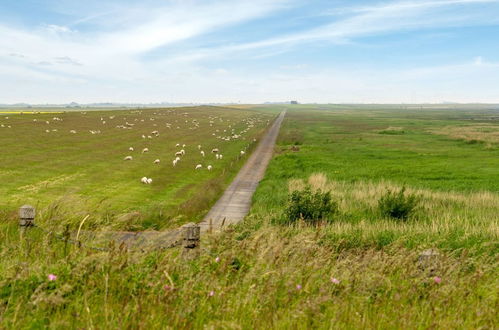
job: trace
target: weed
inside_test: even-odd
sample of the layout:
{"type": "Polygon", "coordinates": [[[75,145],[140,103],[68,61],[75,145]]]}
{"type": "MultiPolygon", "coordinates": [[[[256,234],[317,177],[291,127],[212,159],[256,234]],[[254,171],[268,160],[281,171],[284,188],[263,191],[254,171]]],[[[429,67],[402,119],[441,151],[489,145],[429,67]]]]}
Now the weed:
{"type": "Polygon", "coordinates": [[[338,212],[338,204],[332,200],[330,192],[323,192],[319,190],[313,192],[309,185],[303,190],[297,190],[292,192],[289,198],[289,202],[285,212],[288,221],[291,223],[301,219],[307,222],[315,223],[321,220],[331,220],[331,217],[338,212]]]}
{"type": "Polygon", "coordinates": [[[385,216],[400,220],[407,220],[414,212],[419,203],[420,199],[417,195],[413,194],[405,194],[405,187],[397,192],[389,190],[378,200],[378,208],[381,214],[385,216]]]}

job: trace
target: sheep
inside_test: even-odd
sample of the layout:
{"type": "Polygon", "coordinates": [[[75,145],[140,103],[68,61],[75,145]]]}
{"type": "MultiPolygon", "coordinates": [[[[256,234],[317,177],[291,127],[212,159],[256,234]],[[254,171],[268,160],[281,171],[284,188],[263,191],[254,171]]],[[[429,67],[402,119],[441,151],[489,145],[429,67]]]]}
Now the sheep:
{"type": "Polygon", "coordinates": [[[196,165],[195,169],[197,170],[202,168],[202,166],[203,165],[199,164],[197,165],[196,165]]]}
{"type": "Polygon", "coordinates": [[[134,149],[135,148],[131,147],[130,146],[129,151],[134,151],[134,149]]]}
{"type": "Polygon", "coordinates": [[[203,151],[199,152],[201,153],[202,157],[205,157],[205,152],[203,151]]]}
{"type": "Polygon", "coordinates": [[[240,154],[243,155],[245,154],[245,151],[240,151],[240,154]]]}
{"type": "Polygon", "coordinates": [[[160,163],[160,159],[156,159],[156,161],[155,159],[153,163],[155,164],[159,164],[160,163]]]}
{"type": "Polygon", "coordinates": [[[133,157],[131,156],[127,156],[123,159],[126,161],[131,160],[133,160],[133,157]]]}
{"type": "Polygon", "coordinates": [[[185,148],[186,146],[186,144],[184,144],[183,143],[182,148],[185,148]]]}
{"type": "Polygon", "coordinates": [[[177,159],[174,159],[172,163],[174,167],[175,167],[178,161],[177,159]]]}
{"type": "Polygon", "coordinates": [[[144,135],[142,135],[142,138],[145,139],[147,137],[144,135]]]}
{"type": "Polygon", "coordinates": [[[176,157],[176,161],[180,161],[180,157],[176,157]]]}
{"type": "Polygon", "coordinates": [[[147,180],[147,184],[151,184],[153,180],[151,179],[153,178],[148,178],[147,180]]]}
{"type": "Polygon", "coordinates": [[[147,137],[148,139],[152,139],[152,136],[148,135],[147,137]]]}
{"type": "Polygon", "coordinates": [[[220,161],[223,157],[223,155],[221,153],[219,156],[220,161]]]}
{"type": "Polygon", "coordinates": [[[179,151],[182,153],[180,154],[185,155],[185,150],[183,149],[179,151]]]}
{"type": "Polygon", "coordinates": [[[180,147],[180,144],[178,143],[177,142],[176,147],[180,147]]]}
{"type": "Polygon", "coordinates": [[[210,172],[212,170],[212,166],[210,165],[208,165],[207,168],[210,172]]]}
{"type": "Polygon", "coordinates": [[[219,154],[215,154],[217,161],[219,158],[219,154]]]}
{"type": "Polygon", "coordinates": [[[148,148],[144,148],[142,151],[142,153],[150,152],[149,151],[149,149],[148,148]]]}
{"type": "Polygon", "coordinates": [[[201,148],[201,145],[198,145],[198,150],[202,149],[201,148]]]}
{"type": "Polygon", "coordinates": [[[219,149],[218,148],[214,148],[213,150],[212,148],[212,153],[218,153],[219,151],[219,149]]]}
{"type": "Polygon", "coordinates": [[[70,130],[70,133],[75,134],[76,134],[76,131],[74,130],[70,130]]]}
{"type": "Polygon", "coordinates": [[[176,155],[178,159],[178,156],[182,156],[182,152],[178,151],[180,152],[176,152],[175,155],[175,157],[176,155]]]}
{"type": "Polygon", "coordinates": [[[148,181],[147,177],[142,177],[141,180],[142,183],[147,184],[147,179],[148,181]]]}

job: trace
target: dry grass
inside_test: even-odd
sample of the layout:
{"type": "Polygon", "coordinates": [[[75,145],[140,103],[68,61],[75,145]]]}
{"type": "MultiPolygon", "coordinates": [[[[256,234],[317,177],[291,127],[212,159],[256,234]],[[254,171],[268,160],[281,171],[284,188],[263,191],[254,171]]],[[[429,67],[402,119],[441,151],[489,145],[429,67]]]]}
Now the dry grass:
{"type": "Polygon", "coordinates": [[[489,124],[481,124],[479,125],[453,126],[446,126],[441,128],[435,129],[430,130],[431,133],[436,134],[448,136],[454,139],[459,139],[471,142],[477,141],[496,144],[499,143],[499,125],[489,124]]]}

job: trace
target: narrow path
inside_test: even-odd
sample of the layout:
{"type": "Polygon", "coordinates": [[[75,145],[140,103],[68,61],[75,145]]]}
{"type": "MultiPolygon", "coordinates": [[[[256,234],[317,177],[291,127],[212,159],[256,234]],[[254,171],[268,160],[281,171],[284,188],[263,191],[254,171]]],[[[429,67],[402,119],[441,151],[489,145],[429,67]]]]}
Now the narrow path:
{"type": "Polygon", "coordinates": [[[212,230],[218,230],[223,226],[236,223],[240,221],[246,216],[250,209],[252,197],[260,181],[264,176],[267,167],[273,154],[273,151],[280,127],[285,115],[286,111],[282,111],[273,124],[228,188],[199,225],[202,231],[212,230]]]}

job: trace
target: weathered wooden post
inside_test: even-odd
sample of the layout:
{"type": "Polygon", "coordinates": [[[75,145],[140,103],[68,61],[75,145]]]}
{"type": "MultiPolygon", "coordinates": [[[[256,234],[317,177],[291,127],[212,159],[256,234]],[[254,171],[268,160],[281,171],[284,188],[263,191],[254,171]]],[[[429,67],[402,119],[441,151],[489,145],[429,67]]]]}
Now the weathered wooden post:
{"type": "Polygon", "coordinates": [[[19,212],[19,226],[24,227],[29,227],[34,226],[35,213],[35,209],[33,206],[29,205],[24,205],[20,207],[19,212]]]}
{"type": "Polygon", "coordinates": [[[197,256],[199,252],[200,240],[200,226],[194,223],[190,223],[183,226],[183,245],[182,243],[183,248],[182,252],[184,256],[193,257],[197,256]]]}

